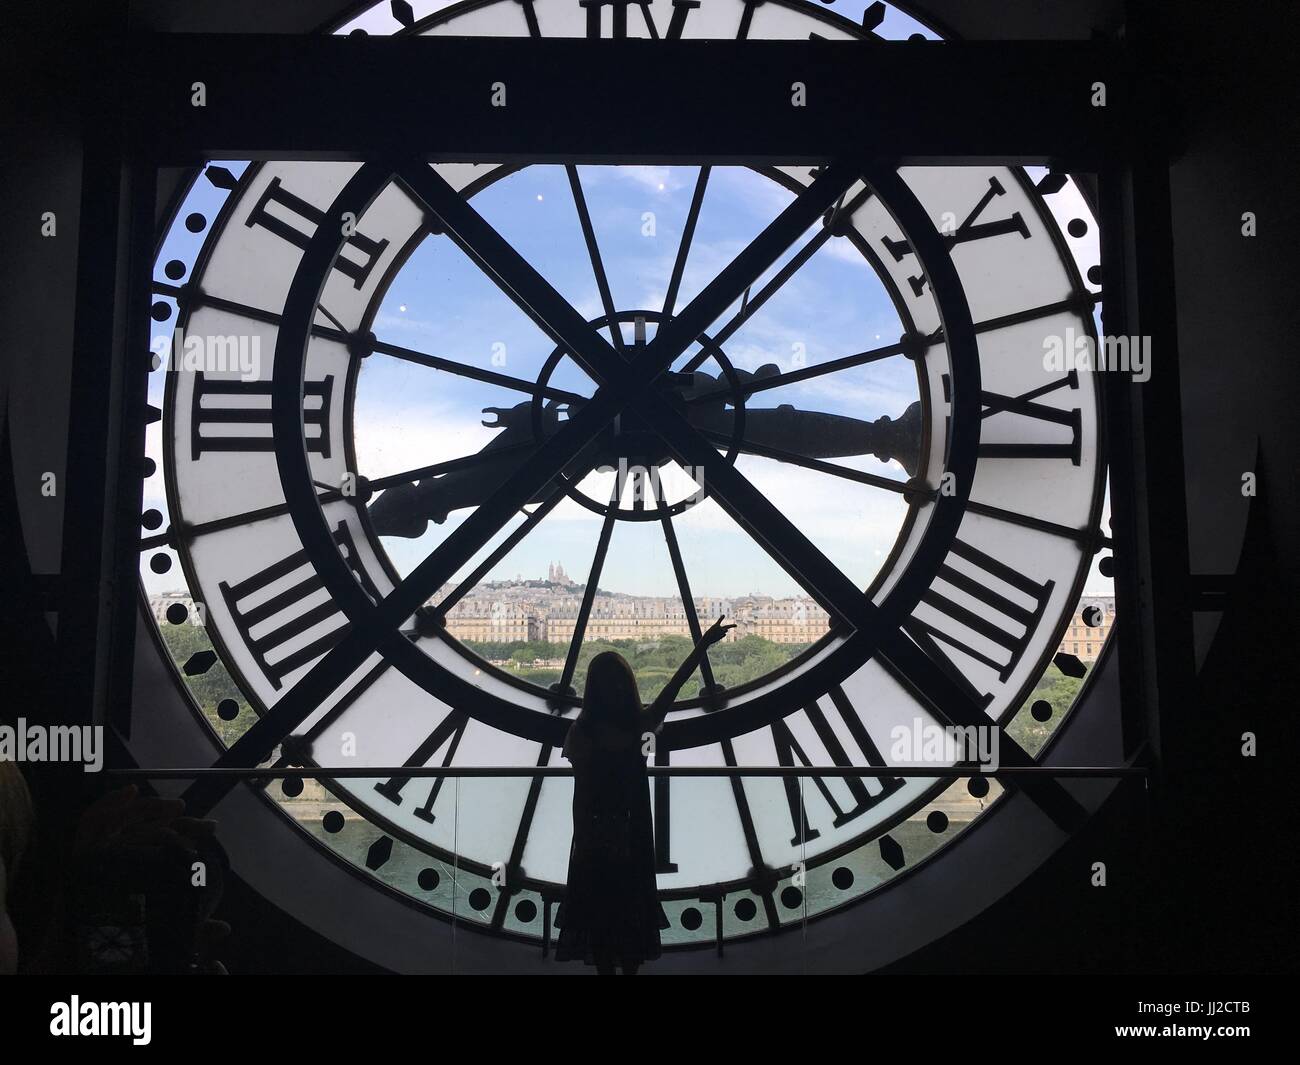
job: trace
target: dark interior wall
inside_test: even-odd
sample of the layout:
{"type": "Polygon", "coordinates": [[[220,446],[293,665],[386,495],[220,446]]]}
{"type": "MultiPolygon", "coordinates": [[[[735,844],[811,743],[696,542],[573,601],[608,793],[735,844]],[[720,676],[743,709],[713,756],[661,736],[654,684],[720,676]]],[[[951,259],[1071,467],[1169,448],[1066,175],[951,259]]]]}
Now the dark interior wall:
{"type": "MultiPolygon", "coordinates": [[[[1300,31],[1295,4],[1265,0],[1243,6],[1188,0],[1127,5],[1153,46],[1153,67],[1170,103],[1165,116],[1151,115],[1151,136],[1171,138],[1170,195],[1191,568],[1194,574],[1235,574],[1226,611],[1198,676],[1192,704],[1162,706],[1162,729],[1179,729],[1190,760],[1146,801],[1125,794],[1037,874],[976,921],[898,966],[899,971],[1274,972],[1297,968],[1294,901],[1297,868],[1290,758],[1296,733],[1293,691],[1297,508],[1296,320],[1296,196],[1300,142],[1294,50],[1300,31]],[[1107,860],[1113,876],[1105,893],[1089,887],[1086,873],[1093,860],[1107,860]],[[1260,494],[1252,500],[1242,496],[1242,474],[1257,471],[1260,494]],[[1239,751],[1246,731],[1258,736],[1259,756],[1244,760],[1239,751]],[[1256,215],[1257,236],[1242,236],[1242,214],[1256,215]]],[[[962,37],[1033,36],[1059,17],[1069,36],[1116,28],[1120,5],[1016,2],[993,5],[962,0],[929,0],[924,6],[962,37]]],[[[1212,631],[1216,615],[1197,617],[1202,634],[1212,631]]],[[[1159,351],[1153,353],[1154,374],[1162,373],[1159,351]]]]}
{"type": "Polygon", "coordinates": [[[1294,206],[1300,147],[1294,50],[1300,29],[1295,4],[1266,2],[1237,7],[1198,1],[1151,6],[1150,29],[1183,128],[1170,179],[1192,572],[1237,574],[1221,629],[1198,678],[1195,702],[1169,711],[1187,734],[1191,765],[1157,800],[1154,819],[1156,878],[1144,902],[1173,964],[1187,969],[1296,969],[1294,894],[1297,868],[1291,757],[1296,734],[1293,692],[1297,510],[1296,319],[1294,236],[1300,215],[1294,206]],[[1256,470],[1260,489],[1247,517],[1241,489],[1243,472],[1256,470]],[[1258,735],[1259,756],[1243,760],[1239,749],[1245,732],[1258,735]],[[1242,214],[1249,211],[1257,218],[1258,236],[1242,236],[1242,214]],[[1235,548],[1244,527],[1246,540],[1239,559],[1235,548]]]}
{"type": "Polygon", "coordinates": [[[0,100],[0,220],[10,251],[3,257],[0,314],[10,326],[0,359],[0,425],[8,421],[16,468],[22,470],[15,486],[22,511],[34,525],[27,534],[32,568],[39,573],[58,572],[64,495],[41,496],[40,472],[55,472],[61,485],[64,473],[81,188],[81,136],[75,63],[53,43],[68,37],[76,20],[48,5],[31,13],[0,46],[0,70],[6,77],[0,100]],[[57,236],[42,236],[42,214],[55,212],[57,236]]]}
{"type": "Polygon", "coordinates": [[[131,4],[131,21],[134,26],[162,32],[267,33],[300,33],[335,24],[368,5],[360,0],[282,0],[272,3],[261,0],[188,0],[184,3],[176,3],[171,0],[134,0],[131,4]]]}
{"type": "MultiPolygon", "coordinates": [[[[1173,710],[1196,741],[1203,771],[1176,781],[1153,802],[1149,835],[1133,834],[1137,804],[1114,811],[982,921],[935,945],[903,968],[1082,969],[1277,969],[1296,965],[1288,927],[1296,851],[1283,763],[1295,727],[1285,678],[1293,659],[1297,427],[1292,324],[1296,316],[1294,253],[1297,130],[1293,43],[1298,39],[1290,2],[1259,0],[1246,12],[1202,0],[1142,6],[1178,118],[1178,154],[1170,175],[1192,568],[1201,573],[1232,573],[1245,552],[1230,608],[1199,680],[1197,705],[1173,710]],[[1102,903],[1078,886],[1079,869],[1111,838],[1129,869],[1102,903]],[[1260,757],[1247,765],[1237,756],[1240,734],[1248,729],[1260,735],[1260,757]],[[1252,505],[1240,495],[1241,474],[1257,467],[1261,493],[1252,505]],[[1241,236],[1243,211],[1256,212],[1258,236],[1241,236]],[[1060,921],[1063,905],[1087,920],[1060,921]]],[[[9,243],[1,264],[0,307],[8,334],[0,359],[0,430],[12,440],[17,500],[28,559],[4,559],[6,581],[19,560],[40,574],[58,571],[63,499],[41,497],[39,475],[48,469],[63,480],[73,323],[81,168],[79,92],[95,80],[75,64],[70,41],[126,18],[126,4],[71,0],[60,5],[27,5],[10,13],[7,39],[0,45],[0,221],[9,243]],[[40,236],[41,212],[57,212],[58,237],[40,236]]],[[[965,37],[1084,37],[1122,22],[1119,0],[1065,2],[929,0],[938,21],[965,37]]],[[[305,31],[354,6],[335,0],[176,4],[151,0],[130,5],[132,25],[166,30],[305,31]]],[[[2,691],[31,689],[30,663],[9,652],[2,691]]],[[[5,610],[5,648],[41,620],[5,610]]],[[[285,933],[276,950],[308,949],[310,937],[285,933]]],[[[276,968],[273,958],[248,957],[244,968],[276,968]]],[[[244,900],[250,919],[257,919],[256,900],[244,900]]]]}
{"type": "MultiPolygon", "coordinates": [[[[1300,13],[1290,0],[1257,0],[1241,7],[1203,0],[1141,0],[1126,6],[1137,11],[1170,103],[1170,114],[1151,118],[1151,136],[1172,138],[1175,159],[1170,173],[1180,371],[1184,408],[1190,543],[1194,573],[1233,572],[1249,509],[1240,492],[1242,473],[1254,469],[1257,441],[1269,497],[1262,509],[1279,545],[1300,528],[1295,472],[1300,422],[1293,409],[1296,380],[1293,331],[1297,316],[1293,241],[1296,223],[1295,178],[1300,171],[1300,122],[1294,52],[1300,33],[1300,13]],[[1258,236],[1242,236],[1242,213],[1257,214],[1258,236]]],[[[997,3],[963,0],[924,0],[911,6],[964,38],[1017,39],[1053,36],[1083,38],[1097,32],[1112,35],[1124,26],[1126,5],[1119,0],[1017,0],[997,3]]],[[[1295,556],[1286,551],[1278,562],[1294,576],[1295,556]]]]}
{"type": "MultiPolygon", "coordinates": [[[[1183,148],[1171,172],[1187,463],[1195,475],[1188,481],[1193,564],[1205,572],[1231,572],[1234,560],[1220,554],[1229,530],[1216,528],[1215,515],[1228,516],[1225,499],[1241,499],[1241,472],[1254,468],[1252,438],[1259,437],[1262,512],[1275,544],[1286,545],[1300,525],[1296,476],[1300,421],[1295,412],[1297,308],[1295,298],[1296,175],[1300,172],[1300,120],[1297,110],[1294,46],[1300,38],[1300,19],[1293,4],[1251,4],[1251,19],[1235,18],[1224,5],[1193,3],[1163,10],[1159,26],[1168,76],[1181,104],[1185,131],[1183,148]],[[1254,239],[1242,236],[1242,213],[1255,213],[1259,233],[1254,239]]],[[[1295,553],[1283,550],[1277,564],[1295,578],[1295,553]]]]}
{"type": "Polygon", "coordinates": [[[1097,32],[1112,33],[1124,23],[1126,0],[900,0],[898,5],[930,24],[943,35],[975,40],[1087,40],[1097,32]]]}

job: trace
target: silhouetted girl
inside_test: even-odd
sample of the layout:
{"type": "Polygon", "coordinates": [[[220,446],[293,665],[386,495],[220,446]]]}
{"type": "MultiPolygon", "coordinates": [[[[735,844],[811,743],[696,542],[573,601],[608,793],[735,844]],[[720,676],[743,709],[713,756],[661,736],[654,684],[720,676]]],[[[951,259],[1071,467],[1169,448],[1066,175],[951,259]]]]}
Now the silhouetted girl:
{"type": "Polygon", "coordinates": [[[660,957],[660,928],[668,926],[657,898],[655,856],[643,735],[657,731],[683,684],[695,671],[709,646],[721,640],[731,627],[720,617],[707,631],[649,708],[642,707],[634,674],[626,660],[615,652],[602,652],[589,662],[582,710],[570,728],[563,754],[574,766],[573,834],[566,896],[558,915],[557,960],[580,959],[608,975],[621,965],[624,974],[634,974],[643,961],[660,957]]]}

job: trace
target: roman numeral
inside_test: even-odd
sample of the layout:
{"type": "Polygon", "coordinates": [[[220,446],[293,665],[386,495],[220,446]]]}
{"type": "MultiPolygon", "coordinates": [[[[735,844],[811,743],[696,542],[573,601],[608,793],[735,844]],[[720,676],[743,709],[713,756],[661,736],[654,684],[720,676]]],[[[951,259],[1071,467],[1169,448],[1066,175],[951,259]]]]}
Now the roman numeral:
{"type": "Polygon", "coordinates": [[[921,601],[942,615],[942,620],[926,621],[913,614],[902,627],[980,706],[987,706],[993,696],[978,689],[941,647],[941,643],[961,652],[990,669],[1005,683],[1028,648],[1054,588],[1054,581],[1040,583],[958,538],[930,588],[923,595],[921,601]],[[957,591],[980,602],[982,609],[970,609],[950,597],[957,591]],[[1026,607],[1008,597],[1011,590],[1030,599],[1033,605],[1026,607]],[[975,576],[953,564],[960,559],[977,572],[975,576]]]}
{"type": "MultiPolygon", "coordinates": [[[[751,865],[751,875],[767,870],[754,817],[741,778],[732,776],[729,782],[751,865]]],[[[759,891],[766,923],[773,930],[781,925],[772,891],[759,891]]],[[[737,760],[731,739],[724,739],[721,743],[725,766],[737,769],[737,760]]]]}
{"type": "MultiPolygon", "coordinates": [[[[305,251],[317,227],[327,220],[324,212],[284,188],[279,178],[274,177],[245,221],[248,227],[261,227],[305,251]],[[282,211],[273,214],[267,209],[270,204],[276,204],[282,211]],[[293,216],[298,225],[292,224],[282,216],[286,213],[293,216]],[[298,228],[305,223],[307,228],[298,228]]],[[[341,251],[334,261],[334,268],[351,279],[356,289],[362,289],[374,266],[389,244],[387,239],[377,241],[355,231],[346,241],[345,250],[351,248],[361,255],[361,259],[348,258],[341,251]]]]}
{"type": "MultiPolygon", "coordinates": [[[[689,13],[701,6],[700,0],[673,0],[673,10],[669,25],[665,35],[666,39],[681,39],[689,13]]],[[[647,7],[646,12],[648,24],[653,27],[649,10],[647,7]]],[[[654,32],[652,27],[652,37],[654,32]]]]}
{"type": "MultiPolygon", "coordinates": [[[[857,749],[856,760],[851,757],[822,707],[816,701],[802,708],[826,753],[826,759],[812,760],[783,720],[770,725],[780,766],[794,767],[797,762],[807,768],[815,764],[831,764],[844,767],[868,765],[886,768],[886,763],[845,692],[837,687],[829,692],[830,709],[838,715],[857,749]]],[[[833,826],[838,828],[862,815],[903,786],[903,778],[883,774],[878,778],[848,776],[840,778],[848,791],[850,803],[843,807],[822,776],[811,780],[833,813],[833,826]],[[873,794],[867,786],[868,779],[876,779],[882,790],[873,794]]],[[[793,833],[791,845],[798,846],[818,838],[821,831],[811,825],[803,800],[803,792],[798,779],[788,777],[783,780],[793,833]]]]}
{"type": "Polygon", "coordinates": [[[519,0],[524,9],[525,22],[529,32],[529,36],[533,38],[539,38],[542,36],[535,8],[535,0],[519,0]]]}
{"type": "MultiPolygon", "coordinates": [[[[236,627],[259,667],[275,689],[281,688],[284,677],[323,655],[341,639],[349,625],[335,601],[331,598],[308,608],[305,601],[325,586],[311,565],[305,549],[293,553],[235,584],[222,581],[218,586],[236,627]],[[339,623],[298,650],[286,651],[284,646],[306,631],[335,618],[339,623]],[[282,591],[264,598],[260,595],[274,583],[290,577],[302,568],[307,572],[282,591]],[[252,630],[256,627],[262,634],[254,637],[252,630]]],[[[371,598],[377,602],[380,597],[369,577],[359,565],[353,540],[346,522],[340,522],[332,537],[371,598]]]]}
{"type": "Polygon", "coordinates": [[[1068,459],[1077,467],[1081,461],[1081,411],[1078,407],[1066,410],[1035,401],[1042,396],[1066,387],[1078,389],[1078,372],[1071,370],[1060,380],[1014,397],[988,392],[981,392],[982,419],[1001,413],[1018,415],[1051,425],[1061,425],[1071,429],[1070,443],[1024,443],[1004,444],[980,442],[979,455],[989,457],[1045,459],[1068,459]]]}
{"type": "MultiPolygon", "coordinates": [[[[517,828],[509,859],[507,874],[509,878],[507,887],[512,886],[515,875],[521,868],[523,856],[532,827],[544,780],[541,776],[535,776],[530,779],[529,789],[517,828]]],[[[504,925],[514,892],[504,889],[498,896],[491,920],[491,927],[499,931],[504,925]]],[[[545,744],[540,749],[536,764],[539,769],[548,765],[554,748],[545,744]]]]}
{"type": "MultiPolygon", "coordinates": [[[[191,457],[196,462],[205,452],[272,452],[275,446],[272,430],[272,382],[211,379],[199,370],[195,374],[191,410],[191,457]],[[212,432],[219,427],[236,427],[235,432],[222,431],[212,432]]],[[[330,375],[317,382],[304,382],[304,419],[307,451],[330,458],[329,423],[334,376],[330,375]]]]}
{"type": "MultiPolygon", "coordinates": [[[[1031,235],[1022,215],[1017,211],[1002,219],[980,220],[982,214],[995,197],[1004,195],[1006,190],[996,177],[990,177],[988,190],[954,232],[941,235],[950,248],[956,245],[1017,232],[1025,239],[1029,239],[1031,235]]],[[[885,236],[881,240],[896,262],[901,262],[905,257],[914,253],[909,241],[885,236]]],[[[917,298],[922,295],[927,282],[923,276],[911,276],[907,280],[917,298]]]]}
{"type": "MultiPolygon", "coordinates": [[[[611,23],[609,36],[613,39],[625,39],[628,35],[628,7],[635,6],[640,8],[649,36],[653,39],[659,39],[660,35],[651,8],[652,0],[579,0],[579,6],[585,10],[587,23],[586,31],[588,38],[602,38],[603,8],[611,8],[611,23]]],[[[681,39],[689,13],[701,6],[701,0],[672,0],[672,12],[667,30],[663,35],[665,39],[681,39]]]]}
{"type": "MultiPolygon", "coordinates": [[[[441,722],[416,749],[402,765],[412,768],[426,765],[441,750],[446,747],[440,764],[445,768],[449,767],[465,732],[469,719],[465,714],[450,709],[441,722]]],[[[413,811],[414,816],[430,824],[434,822],[435,816],[432,811],[446,778],[438,777],[433,779],[430,790],[423,805],[413,811]]],[[[412,778],[398,776],[375,785],[375,791],[399,806],[402,801],[402,792],[412,778]]]]}
{"type": "MultiPolygon", "coordinates": [[[[1041,397],[1063,388],[1078,389],[1078,372],[1071,370],[1058,380],[1014,397],[986,391],[981,392],[981,419],[1001,414],[1016,415],[1047,424],[1064,426],[1071,430],[1070,442],[1027,442],[1007,443],[981,442],[978,453],[984,457],[1046,459],[1067,459],[1077,466],[1081,461],[1082,428],[1080,408],[1063,409],[1036,402],[1041,397]]],[[[941,379],[945,402],[951,402],[950,375],[944,374],[941,379]]]]}
{"type": "MultiPolygon", "coordinates": [[[[656,867],[656,873],[673,873],[678,871],[678,866],[671,858],[671,778],[667,776],[657,776],[654,780],[654,832],[656,867]]],[[[657,766],[668,766],[670,762],[670,752],[661,745],[656,745],[653,763],[657,766]]]]}
{"type": "Polygon", "coordinates": [[[579,0],[579,6],[585,9],[587,22],[587,38],[602,39],[602,13],[604,8],[608,7],[612,9],[611,16],[612,20],[610,36],[613,39],[625,39],[627,35],[627,8],[639,0],[579,0]]]}

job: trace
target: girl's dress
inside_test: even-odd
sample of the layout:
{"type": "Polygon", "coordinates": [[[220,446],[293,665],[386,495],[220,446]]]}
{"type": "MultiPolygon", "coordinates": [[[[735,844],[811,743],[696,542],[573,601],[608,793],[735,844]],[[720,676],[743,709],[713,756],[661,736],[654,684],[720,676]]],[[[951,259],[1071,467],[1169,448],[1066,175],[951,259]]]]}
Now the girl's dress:
{"type": "Polygon", "coordinates": [[[589,964],[608,962],[621,965],[636,965],[661,955],[660,930],[669,926],[657,897],[654,843],[645,757],[641,754],[641,732],[632,732],[615,744],[598,743],[587,728],[574,724],[564,752],[574,766],[573,831],[566,896],[555,918],[559,929],[556,960],[582,960],[589,964]]]}

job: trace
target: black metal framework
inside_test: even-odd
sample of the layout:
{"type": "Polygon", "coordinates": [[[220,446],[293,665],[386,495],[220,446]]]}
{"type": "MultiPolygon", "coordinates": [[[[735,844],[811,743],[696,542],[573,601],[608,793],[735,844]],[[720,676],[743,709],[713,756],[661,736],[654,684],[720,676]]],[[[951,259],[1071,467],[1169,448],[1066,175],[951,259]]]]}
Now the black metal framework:
{"type": "Polygon", "coordinates": [[[566,163],[602,162],[791,164],[819,162],[836,144],[878,145],[878,156],[902,163],[1056,163],[1063,169],[1092,170],[1129,146],[1130,83],[1122,51],[1108,42],[989,42],[601,40],[483,38],[212,35],[142,36],[123,42],[126,68],[137,73],[127,103],[131,148],[182,166],[197,159],[323,158],[406,158],[507,162],[522,157],[566,163]],[[221,106],[191,107],[192,86],[202,70],[215,72],[204,84],[221,106]],[[791,85],[797,79],[809,87],[807,107],[790,107],[791,85]],[[491,84],[508,81],[509,107],[492,107],[491,84]],[[1107,107],[1091,106],[1092,85],[1107,83],[1107,107]]]}
{"type": "MultiPolygon", "coordinates": [[[[581,456],[587,435],[629,403],[659,431],[682,461],[703,466],[720,501],[765,535],[768,548],[819,592],[830,612],[855,631],[843,660],[880,652],[949,722],[987,723],[977,706],[898,634],[898,621],[928,586],[956,531],[970,478],[959,476],[956,502],[940,505],[923,551],[883,617],[726,463],[651,390],[657,374],[861,176],[897,215],[938,295],[955,368],[953,385],[954,457],[973,461],[979,389],[973,325],[942,240],[893,171],[901,162],[1033,161],[1101,173],[1103,232],[1112,241],[1134,239],[1133,201],[1118,190],[1131,184],[1128,84],[1121,55],[1110,45],[984,45],[859,42],[634,42],[381,40],[195,37],[127,41],[132,82],[125,114],[127,152],[139,170],[202,158],[368,158],[325,216],[358,213],[394,176],[428,207],[455,241],[603,384],[572,429],[549,440],[490,503],[384,602],[374,604],[339,557],[309,477],[299,403],[304,352],[314,308],[340,242],[324,227],[309,241],[286,308],[276,359],[275,437],[289,514],[351,626],[322,662],[218,761],[216,769],[249,769],[376,649],[443,699],[474,699],[472,690],[437,676],[397,627],[534,493],[581,456]],[[674,266],[669,302],[675,317],[642,352],[609,342],[558,297],[423,161],[434,159],[510,160],[703,162],[690,217],[695,219],[711,165],[741,159],[826,164],[826,171],[781,219],[690,306],[674,308],[685,255],[674,266]],[[221,81],[226,103],[196,115],[188,100],[195,68],[240,73],[221,81]],[[505,69],[522,105],[498,112],[487,109],[482,70],[505,69]],[[581,69],[583,85],[608,83],[614,91],[589,99],[587,125],[562,121],[580,88],[566,72],[581,69]],[[803,114],[786,108],[792,71],[799,71],[816,103],[803,114]],[[1110,79],[1112,100],[1105,111],[1088,104],[1091,83],[1110,79]],[[428,124],[423,100],[440,99],[439,122],[428,124]],[[667,70],[694,72],[687,78],[656,76],[667,70]],[[600,150],[591,150],[592,128],[599,130],[600,150]],[[889,145],[875,156],[863,144],[889,145]]],[[[1012,773],[1062,825],[1077,826],[1082,812],[1053,779],[1039,780],[1031,760],[1006,739],[1012,773]]],[[[188,795],[197,810],[211,804],[232,778],[218,775],[198,781],[188,795]]],[[[1177,396],[1162,390],[1139,401],[1155,420],[1177,420],[1177,396]]],[[[120,522],[119,575],[134,581],[134,524],[120,522]]],[[[1139,526],[1116,511],[1115,552],[1133,559],[1139,526]]],[[[135,290],[129,336],[146,336],[144,293],[135,290]]],[[[1131,300],[1107,309],[1109,332],[1132,332],[1117,315],[1134,312],[1131,300]]],[[[709,715],[690,737],[728,734],[724,716],[709,715]]],[[[562,740],[562,722],[528,724],[548,744],[562,740]]],[[[443,463],[384,479],[392,484],[458,467],[443,463]]],[[[1140,575],[1122,570],[1121,599],[1133,595],[1140,575]]],[[[688,581],[675,551],[673,569],[689,609],[688,581]]],[[[1126,703],[1150,706],[1149,691],[1128,687],[1126,703]]],[[[1123,252],[1111,248],[1105,271],[1117,274],[1123,252]]],[[[123,446],[119,462],[126,469],[140,451],[123,446]]],[[[1127,645],[1149,662],[1151,646],[1127,645]]],[[[617,313],[602,284],[607,319],[617,313]]]]}
{"type": "MultiPolygon", "coordinates": [[[[455,194],[424,166],[412,163],[400,172],[409,190],[424,199],[447,232],[606,387],[544,444],[382,604],[375,607],[351,578],[332,571],[337,552],[316,559],[327,587],[353,622],[350,631],[328,656],[227,752],[226,766],[251,757],[258,761],[377,648],[421,686],[494,724],[509,711],[486,704],[476,689],[431,671],[425,657],[395,630],[542,486],[563,469],[629,401],[686,463],[704,469],[721,503],[857,633],[838,656],[842,663],[863,654],[863,640],[880,647],[897,668],[913,671],[913,683],[945,705],[947,719],[968,724],[980,723],[980,712],[948,679],[928,666],[896,626],[929,584],[958,525],[963,493],[938,501],[922,553],[931,563],[915,562],[883,609],[888,621],[774,508],[668,407],[646,385],[844,192],[859,175],[858,168],[833,166],[729,268],[657,335],[640,357],[649,368],[634,378],[639,362],[627,363],[455,194]]],[[[277,346],[276,390],[288,413],[277,416],[276,441],[300,440],[299,395],[306,334],[295,335],[294,311],[302,311],[305,330],[339,243],[321,229],[308,248],[286,304],[286,321],[277,346]]],[[[955,376],[974,382],[965,395],[954,388],[954,449],[957,482],[968,487],[974,465],[979,372],[969,315],[947,255],[930,269],[937,290],[954,295],[947,334],[955,376]]],[[[325,547],[311,524],[320,518],[316,494],[295,445],[276,450],[291,514],[310,554],[325,547]]],[[[391,178],[386,169],[366,166],[347,184],[334,208],[359,213],[391,178]]],[[[563,739],[563,723],[520,712],[509,717],[511,731],[555,744],[563,739]]],[[[873,181],[910,208],[910,232],[929,223],[893,173],[880,173],[873,181]]],[[[708,718],[674,724],[679,732],[728,734],[727,709],[708,718]]],[[[913,237],[924,264],[944,250],[939,235],[930,225],[930,234],[913,237]]],[[[745,710],[751,719],[764,711],[750,704],[745,710]]],[[[813,673],[801,681],[811,690],[813,673]]]]}

